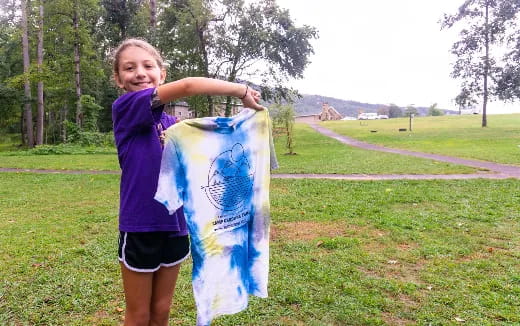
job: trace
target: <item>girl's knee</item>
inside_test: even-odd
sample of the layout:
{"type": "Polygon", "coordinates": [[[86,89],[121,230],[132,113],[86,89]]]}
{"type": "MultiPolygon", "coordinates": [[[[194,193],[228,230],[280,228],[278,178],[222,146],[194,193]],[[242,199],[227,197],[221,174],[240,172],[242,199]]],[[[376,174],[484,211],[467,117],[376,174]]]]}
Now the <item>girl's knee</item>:
{"type": "Polygon", "coordinates": [[[148,326],[150,323],[150,312],[146,309],[136,311],[136,310],[131,311],[127,310],[125,314],[125,321],[124,325],[127,326],[148,326]]]}
{"type": "Polygon", "coordinates": [[[157,326],[166,326],[168,325],[169,315],[170,310],[168,309],[166,309],[160,308],[152,312],[150,318],[150,325],[157,326]]]}
{"type": "Polygon", "coordinates": [[[154,325],[167,325],[168,320],[169,318],[171,301],[167,300],[163,300],[162,302],[158,302],[152,303],[151,311],[150,316],[151,324],[154,325]]]}

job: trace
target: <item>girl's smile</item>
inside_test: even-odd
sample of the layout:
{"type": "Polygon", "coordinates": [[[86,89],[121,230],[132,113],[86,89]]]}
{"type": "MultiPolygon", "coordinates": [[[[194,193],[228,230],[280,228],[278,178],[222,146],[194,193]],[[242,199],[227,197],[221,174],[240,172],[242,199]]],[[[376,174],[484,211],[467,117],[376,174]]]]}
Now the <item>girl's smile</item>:
{"type": "Polygon", "coordinates": [[[149,52],[142,48],[135,46],[130,46],[121,52],[118,70],[117,74],[115,76],[115,81],[119,87],[131,92],[158,86],[164,82],[166,75],[165,71],[161,69],[156,60],[149,52]]]}

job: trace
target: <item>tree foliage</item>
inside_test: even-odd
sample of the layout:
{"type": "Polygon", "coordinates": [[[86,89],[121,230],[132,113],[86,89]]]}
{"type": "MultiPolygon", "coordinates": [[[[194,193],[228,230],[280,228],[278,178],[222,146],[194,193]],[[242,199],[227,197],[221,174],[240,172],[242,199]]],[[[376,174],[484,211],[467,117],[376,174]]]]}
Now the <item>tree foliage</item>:
{"type": "Polygon", "coordinates": [[[394,118],[403,117],[403,112],[401,108],[394,104],[390,104],[388,111],[389,118],[394,118]]]}
{"type": "Polygon", "coordinates": [[[444,111],[443,111],[437,107],[437,103],[433,103],[428,109],[428,115],[431,116],[440,116],[444,115],[444,111]]]}
{"type": "Polygon", "coordinates": [[[518,73],[518,66],[514,64],[519,62],[517,57],[520,31],[517,25],[517,18],[520,7],[520,0],[466,0],[459,8],[457,13],[445,16],[442,22],[442,28],[451,28],[457,24],[463,24],[459,34],[460,39],[452,46],[452,52],[457,58],[453,66],[452,77],[462,80],[461,90],[455,101],[462,107],[473,106],[482,102],[482,127],[487,126],[487,105],[488,101],[497,99],[510,100],[517,96],[520,79],[516,73],[518,73]],[[504,56],[503,49],[507,49],[504,56]]]}
{"type": "MultiPolygon", "coordinates": [[[[240,0],[178,0],[173,2],[178,10],[165,9],[164,14],[171,17],[159,33],[161,35],[170,34],[172,39],[177,36],[174,44],[161,44],[161,48],[166,49],[172,54],[173,63],[182,69],[175,69],[176,75],[181,71],[188,71],[195,75],[224,79],[229,81],[252,80],[259,84],[265,100],[275,100],[288,99],[293,93],[283,84],[292,78],[302,78],[304,70],[309,63],[308,58],[314,52],[309,40],[317,37],[317,32],[313,27],[307,26],[297,27],[290,17],[289,12],[280,8],[273,0],[255,2],[247,4],[240,0]],[[184,51],[178,51],[180,47],[184,51]]],[[[231,106],[230,99],[227,98],[227,115],[231,106]]]]}
{"type": "Polygon", "coordinates": [[[418,110],[412,105],[410,105],[405,109],[404,114],[406,117],[409,117],[413,115],[416,116],[418,114],[418,110]]]}
{"type": "MultiPolygon", "coordinates": [[[[313,49],[309,42],[318,35],[313,27],[295,25],[287,11],[280,8],[274,0],[250,2],[239,0],[61,0],[27,1],[27,27],[29,63],[24,73],[22,54],[20,0],[5,0],[0,3],[0,123],[1,131],[18,132],[22,129],[23,105],[28,104],[26,113],[37,113],[37,84],[43,85],[44,113],[44,143],[69,141],[84,132],[111,131],[111,104],[121,92],[113,85],[110,54],[121,41],[129,37],[145,38],[160,49],[167,65],[169,81],[189,76],[201,76],[252,83],[262,88],[265,99],[281,98],[294,95],[284,84],[291,78],[301,78],[313,49]],[[43,2],[43,36],[41,65],[37,59],[39,6],[43,2]],[[31,85],[30,92],[24,95],[24,81],[31,85]]],[[[214,115],[213,104],[225,99],[206,96],[197,96],[186,99],[197,115],[214,115]]]]}
{"type": "Polygon", "coordinates": [[[294,106],[287,104],[284,105],[280,104],[274,104],[269,108],[270,112],[270,115],[272,119],[275,131],[274,133],[276,137],[277,136],[283,134],[286,140],[285,144],[288,151],[286,154],[292,155],[296,154],[294,151],[295,142],[294,144],[294,134],[293,129],[295,121],[295,115],[294,106]]]}

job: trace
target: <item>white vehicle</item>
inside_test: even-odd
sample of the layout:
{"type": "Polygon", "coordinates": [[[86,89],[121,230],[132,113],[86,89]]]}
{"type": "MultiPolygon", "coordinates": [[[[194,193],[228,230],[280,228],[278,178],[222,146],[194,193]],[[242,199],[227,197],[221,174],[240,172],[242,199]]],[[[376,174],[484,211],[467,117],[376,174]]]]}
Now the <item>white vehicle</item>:
{"type": "Polygon", "coordinates": [[[355,117],[347,116],[341,119],[342,120],[356,120],[356,118],[355,117]]]}
{"type": "Polygon", "coordinates": [[[389,119],[388,115],[378,115],[378,118],[376,119],[389,119]]]}
{"type": "Polygon", "coordinates": [[[359,120],[374,120],[378,119],[378,114],[376,113],[361,113],[358,117],[359,120]]]}

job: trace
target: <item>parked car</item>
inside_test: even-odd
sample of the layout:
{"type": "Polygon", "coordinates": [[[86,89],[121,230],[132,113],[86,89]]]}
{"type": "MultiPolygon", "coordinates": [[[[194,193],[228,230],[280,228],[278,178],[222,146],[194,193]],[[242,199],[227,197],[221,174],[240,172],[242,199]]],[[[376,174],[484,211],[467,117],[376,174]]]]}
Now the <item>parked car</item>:
{"type": "Polygon", "coordinates": [[[376,113],[361,113],[358,117],[359,120],[373,120],[378,119],[378,114],[376,113]]]}
{"type": "Polygon", "coordinates": [[[388,115],[378,115],[378,118],[376,119],[389,119],[388,115]]]}
{"type": "Polygon", "coordinates": [[[354,117],[348,116],[345,116],[345,117],[340,120],[358,120],[354,117]]]}

